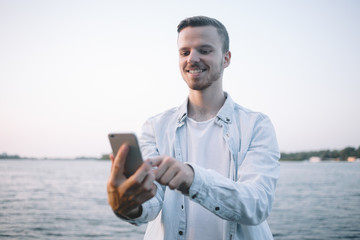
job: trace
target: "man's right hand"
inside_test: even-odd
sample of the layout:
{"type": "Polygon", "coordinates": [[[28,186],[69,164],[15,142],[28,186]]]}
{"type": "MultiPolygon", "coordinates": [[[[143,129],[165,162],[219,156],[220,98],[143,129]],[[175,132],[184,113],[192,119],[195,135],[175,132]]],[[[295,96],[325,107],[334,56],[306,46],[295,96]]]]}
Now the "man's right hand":
{"type": "Polygon", "coordinates": [[[127,179],[124,174],[124,169],[126,157],[129,150],[129,146],[125,144],[120,147],[115,159],[113,155],[110,156],[112,163],[110,176],[107,183],[108,201],[114,212],[126,218],[135,218],[140,216],[142,212],[141,204],[155,196],[157,188],[155,184],[154,185],[155,176],[152,170],[152,166],[145,161],[134,174],[127,179]]]}

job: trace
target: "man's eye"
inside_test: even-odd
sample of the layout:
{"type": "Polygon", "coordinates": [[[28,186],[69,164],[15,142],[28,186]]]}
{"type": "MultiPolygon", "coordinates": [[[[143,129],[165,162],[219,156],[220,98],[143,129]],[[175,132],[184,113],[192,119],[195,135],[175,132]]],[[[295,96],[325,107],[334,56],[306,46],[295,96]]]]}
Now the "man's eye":
{"type": "Polygon", "coordinates": [[[191,53],[188,51],[183,51],[185,52],[180,52],[180,55],[183,56],[187,56],[191,53]]]}
{"type": "Polygon", "coordinates": [[[210,50],[202,50],[204,49],[198,51],[202,54],[208,54],[212,51],[210,50]]]}

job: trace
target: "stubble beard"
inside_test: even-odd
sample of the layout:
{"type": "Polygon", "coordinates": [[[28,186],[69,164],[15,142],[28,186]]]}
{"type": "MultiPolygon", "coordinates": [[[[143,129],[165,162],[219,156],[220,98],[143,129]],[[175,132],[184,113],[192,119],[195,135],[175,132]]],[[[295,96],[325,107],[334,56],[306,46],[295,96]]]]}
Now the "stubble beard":
{"type": "Polygon", "coordinates": [[[219,64],[219,70],[214,73],[206,78],[202,84],[201,79],[191,79],[187,80],[185,79],[189,79],[185,77],[187,76],[183,76],[183,78],[187,84],[190,89],[200,91],[204,90],[210,87],[212,84],[220,79],[223,73],[224,69],[219,64]]]}

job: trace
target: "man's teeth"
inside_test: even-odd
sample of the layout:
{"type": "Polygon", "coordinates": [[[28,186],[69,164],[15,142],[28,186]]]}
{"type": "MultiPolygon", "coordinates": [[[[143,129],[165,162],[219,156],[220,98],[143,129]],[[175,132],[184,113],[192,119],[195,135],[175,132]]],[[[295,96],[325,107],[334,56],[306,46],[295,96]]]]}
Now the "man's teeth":
{"type": "Polygon", "coordinates": [[[194,74],[203,72],[203,70],[189,70],[190,73],[194,74]]]}

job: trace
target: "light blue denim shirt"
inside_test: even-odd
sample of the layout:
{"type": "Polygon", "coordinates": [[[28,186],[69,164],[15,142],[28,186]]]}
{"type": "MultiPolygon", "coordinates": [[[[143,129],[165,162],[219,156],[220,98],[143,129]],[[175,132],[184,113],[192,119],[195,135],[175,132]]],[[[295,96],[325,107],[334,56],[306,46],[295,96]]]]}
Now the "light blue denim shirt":
{"type": "MultiPolygon", "coordinates": [[[[217,114],[215,122],[223,128],[223,136],[229,148],[231,157],[230,170],[230,177],[226,178],[213,170],[205,169],[192,164],[195,173],[194,180],[189,192],[188,197],[175,190],[170,189],[157,183],[158,189],[155,197],[144,203],[142,215],[136,219],[126,221],[138,225],[149,222],[144,239],[164,239],[168,240],[177,239],[185,239],[187,228],[185,212],[185,197],[199,204],[226,221],[223,239],[231,240],[244,239],[254,239],[258,240],[273,239],[272,235],[266,220],[270,213],[274,196],[277,181],[279,174],[279,161],[280,155],[274,129],[268,117],[260,113],[251,111],[236,104],[226,92],[226,100],[223,106],[217,114]]],[[[167,155],[173,157],[182,162],[186,162],[186,129],[187,107],[188,99],[180,107],[174,108],[148,119],[143,128],[140,143],[144,159],[160,155],[167,155]]]]}

